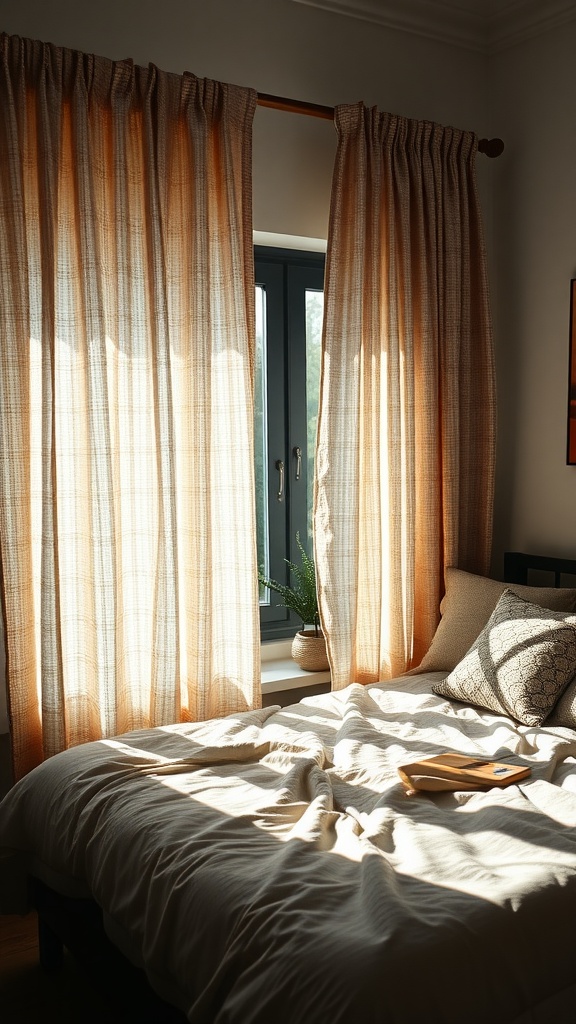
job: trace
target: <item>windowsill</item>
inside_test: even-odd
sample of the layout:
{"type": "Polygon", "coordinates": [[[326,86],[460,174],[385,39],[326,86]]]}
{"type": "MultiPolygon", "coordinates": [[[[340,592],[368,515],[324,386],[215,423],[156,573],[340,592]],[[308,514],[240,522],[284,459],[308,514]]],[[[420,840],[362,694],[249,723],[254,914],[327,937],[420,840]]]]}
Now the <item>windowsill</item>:
{"type": "Polygon", "coordinates": [[[314,686],[330,681],[330,671],[313,672],[301,669],[291,657],[291,639],[278,641],[264,641],[261,646],[262,671],[261,669],[262,690],[263,694],[314,686]]]}

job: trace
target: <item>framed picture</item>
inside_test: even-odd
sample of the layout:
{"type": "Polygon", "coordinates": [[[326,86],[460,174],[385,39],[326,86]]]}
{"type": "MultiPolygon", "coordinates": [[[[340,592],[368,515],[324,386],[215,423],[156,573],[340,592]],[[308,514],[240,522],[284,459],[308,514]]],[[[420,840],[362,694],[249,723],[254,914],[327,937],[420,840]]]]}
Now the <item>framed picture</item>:
{"type": "Polygon", "coordinates": [[[572,279],[570,294],[570,337],[569,360],[569,381],[568,414],[567,453],[567,465],[576,465],[576,279],[572,279]]]}

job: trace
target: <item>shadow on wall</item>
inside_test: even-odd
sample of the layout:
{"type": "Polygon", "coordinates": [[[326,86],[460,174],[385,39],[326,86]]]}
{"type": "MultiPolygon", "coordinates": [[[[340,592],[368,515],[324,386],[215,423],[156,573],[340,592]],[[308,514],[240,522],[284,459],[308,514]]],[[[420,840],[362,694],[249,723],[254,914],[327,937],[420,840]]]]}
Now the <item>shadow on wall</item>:
{"type": "Polygon", "coordinates": [[[7,706],[6,679],[5,631],[1,615],[0,616],[0,734],[8,733],[9,729],[7,706]]]}

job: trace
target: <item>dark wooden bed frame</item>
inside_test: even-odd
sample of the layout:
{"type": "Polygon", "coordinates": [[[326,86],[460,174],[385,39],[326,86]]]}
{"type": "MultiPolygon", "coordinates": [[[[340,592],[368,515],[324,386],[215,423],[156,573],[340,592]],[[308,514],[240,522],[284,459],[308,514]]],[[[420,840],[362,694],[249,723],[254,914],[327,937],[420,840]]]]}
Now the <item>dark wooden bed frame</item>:
{"type": "Polygon", "coordinates": [[[64,948],[68,950],[98,991],[107,999],[121,1024],[186,1024],[187,1017],[160,998],[150,986],[144,971],[134,966],[109,939],[104,929],[102,911],[95,901],[88,899],[72,898],[61,895],[37,879],[30,878],[31,898],[38,915],[39,960],[42,969],[53,972],[62,968],[64,948]]]}
{"type": "MultiPolygon", "coordinates": [[[[563,585],[562,578],[566,576],[576,576],[576,559],[569,559],[557,557],[534,555],[517,552],[505,552],[504,557],[504,580],[509,583],[542,585],[550,585],[550,581],[539,580],[536,584],[530,575],[537,572],[539,576],[545,573],[554,577],[554,581],[552,585],[558,588],[563,585]]],[[[574,580],[567,582],[570,587],[574,587],[574,580]]]]}
{"type": "MultiPolygon", "coordinates": [[[[70,952],[118,1013],[123,1024],[187,1024],[185,1015],[159,998],[149,984],[145,972],[137,968],[126,959],[108,938],[104,929],[102,912],[93,900],[64,897],[36,879],[31,879],[31,898],[38,915],[38,929],[40,964],[46,970],[55,971],[62,965],[64,946],[70,952]]],[[[576,577],[576,560],[514,552],[506,552],[504,558],[504,581],[509,583],[552,586],[574,585],[574,580],[563,585],[563,576],[576,577]],[[532,578],[535,573],[538,577],[537,581],[532,578]]]]}

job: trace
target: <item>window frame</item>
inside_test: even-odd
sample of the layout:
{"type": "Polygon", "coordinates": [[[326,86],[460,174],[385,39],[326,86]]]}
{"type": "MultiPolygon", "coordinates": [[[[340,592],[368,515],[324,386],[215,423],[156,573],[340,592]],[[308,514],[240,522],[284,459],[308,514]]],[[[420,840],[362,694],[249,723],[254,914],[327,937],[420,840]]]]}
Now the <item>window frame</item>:
{"type": "MultiPolygon", "coordinates": [[[[298,534],[309,554],[307,511],[308,469],[306,370],[306,320],[305,297],[307,290],[324,291],[325,253],[319,252],[254,245],[255,284],[264,286],[266,293],[266,383],[268,440],[267,451],[269,550],[269,576],[284,583],[289,583],[291,574],[285,559],[301,564],[296,539],[298,534]],[[280,458],[284,463],[284,494],[282,502],[277,499],[279,474],[275,464],[280,458]],[[302,450],[300,479],[296,480],[296,460],[295,449],[298,445],[302,450]]],[[[260,605],[261,640],[275,640],[293,636],[302,625],[296,614],[278,605],[279,595],[268,591],[269,604],[260,605]]]]}

